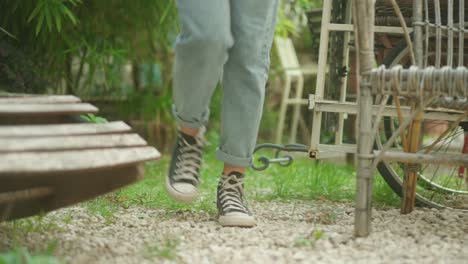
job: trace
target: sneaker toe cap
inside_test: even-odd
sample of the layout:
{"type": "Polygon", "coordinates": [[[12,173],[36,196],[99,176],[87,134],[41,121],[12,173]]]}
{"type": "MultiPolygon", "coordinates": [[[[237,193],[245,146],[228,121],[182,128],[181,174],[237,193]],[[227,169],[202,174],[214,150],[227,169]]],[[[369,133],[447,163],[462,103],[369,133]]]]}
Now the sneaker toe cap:
{"type": "Polygon", "coordinates": [[[256,225],[256,221],[254,217],[250,215],[244,213],[236,212],[231,212],[219,217],[219,223],[223,226],[229,226],[248,227],[252,227],[256,225]]]}
{"type": "Polygon", "coordinates": [[[194,185],[187,183],[174,183],[172,186],[175,190],[183,194],[188,195],[196,195],[198,194],[198,190],[194,185]]]}

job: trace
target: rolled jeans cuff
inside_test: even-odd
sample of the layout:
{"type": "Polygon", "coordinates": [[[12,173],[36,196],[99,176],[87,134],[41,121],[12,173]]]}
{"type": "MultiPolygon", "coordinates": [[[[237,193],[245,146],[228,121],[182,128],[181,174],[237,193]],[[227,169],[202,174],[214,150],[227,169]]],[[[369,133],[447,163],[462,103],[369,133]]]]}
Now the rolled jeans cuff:
{"type": "Polygon", "coordinates": [[[173,116],[174,116],[179,127],[195,128],[199,128],[205,125],[208,121],[209,112],[206,112],[202,114],[202,118],[198,120],[188,120],[183,118],[177,110],[175,106],[176,105],[173,105],[172,110],[173,116]]]}
{"type": "Polygon", "coordinates": [[[221,161],[230,165],[238,167],[250,167],[252,163],[252,157],[245,158],[243,157],[238,157],[227,153],[218,148],[216,152],[216,158],[221,161]]]}

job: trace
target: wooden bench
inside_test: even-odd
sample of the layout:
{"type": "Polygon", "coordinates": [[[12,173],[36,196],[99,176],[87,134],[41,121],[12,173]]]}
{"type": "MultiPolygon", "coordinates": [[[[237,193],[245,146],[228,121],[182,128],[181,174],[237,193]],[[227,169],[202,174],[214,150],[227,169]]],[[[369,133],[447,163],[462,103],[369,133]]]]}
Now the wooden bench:
{"type": "Polygon", "coordinates": [[[97,113],[98,109],[92,105],[81,102],[79,98],[72,96],[49,96],[0,94],[0,220],[10,220],[53,210],[89,199],[132,183],[143,177],[143,162],[159,159],[160,154],[155,148],[151,147],[138,135],[132,132],[131,128],[123,122],[95,123],[85,123],[79,116],[83,114],[97,113]]]}

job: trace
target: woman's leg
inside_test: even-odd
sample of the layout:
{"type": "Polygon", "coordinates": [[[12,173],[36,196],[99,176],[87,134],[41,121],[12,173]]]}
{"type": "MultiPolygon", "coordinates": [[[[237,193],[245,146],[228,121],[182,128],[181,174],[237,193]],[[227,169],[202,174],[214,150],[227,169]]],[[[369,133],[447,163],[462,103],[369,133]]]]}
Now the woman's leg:
{"type": "Polygon", "coordinates": [[[174,112],[180,127],[198,128],[207,122],[209,114],[208,108],[211,97],[221,76],[223,67],[228,57],[228,51],[233,43],[230,27],[230,9],[228,0],[177,0],[181,30],[176,42],[173,89],[174,112]]]}
{"type": "Polygon", "coordinates": [[[231,28],[234,39],[234,44],[229,52],[229,58],[224,67],[223,84],[222,115],[222,128],[219,148],[216,156],[222,161],[236,167],[247,167],[251,164],[253,151],[255,146],[263,107],[264,97],[269,65],[269,55],[274,35],[278,2],[277,0],[230,0],[231,28]]]}
{"type": "Polygon", "coordinates": [[[222,73],[222,67],[227,59],[229,49],[233,43],[230,26],[230,12],[228,0],[177,0],[181,28],[181,32],[177,39],[175,50],[175,57],[173,90],[174,112],[179,128],[170,166],[166,181],[166,188],[170,196],[174,199],[181,202],[192,202],[199,196],[198,187],[200,180],[199,174],[202,161],[203,140],[201,127],[207,122],[209,114],[208,106],[213,92],[222,73]]]}
{"type": "Polygon", "coordinates": [[[234,39],[234,46],[230,49],[228,60],[224,66],[222,112],[222,126],[220,147],[217,151],[217,157],[225,163],[223,174],[218,185],[217,196],[217,202],[220,224],[224,226],[239,226],[250,227],[255,225],[255,219],[246,205],[244,199],[244,188],[245,170],[251,163],[263,107],[265,88],[269,65],[269,55],[274,35],[278,0],[230,0],[231,18],[231,28],[234,39]]]}

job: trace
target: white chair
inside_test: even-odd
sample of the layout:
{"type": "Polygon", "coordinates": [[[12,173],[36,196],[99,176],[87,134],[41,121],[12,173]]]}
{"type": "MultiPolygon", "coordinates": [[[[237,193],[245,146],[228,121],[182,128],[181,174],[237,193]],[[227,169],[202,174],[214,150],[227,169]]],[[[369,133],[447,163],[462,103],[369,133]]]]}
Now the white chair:
{"type": "Polygon", "coordinates": [[[300,109],[301,105],[308,105],[308,99],[302,98],[302,94],[304,85],[304,75],[311,75],[316,74],[316,70],[303,70],[300,65],[296,54],[294,46],[290,38],[275,37],[275,46],[284,74],[284,86],[280,108],[278,125],[277,128],[275,142],[280,145],[286,120],[286,115],[288,106],[293,106],[293,114],[291,122],[290,133],[288,143],[293,143],[296,139],[300,116],[300,109]],[[293,86],[295,89],[291,98],[292,88],[293,86]]]}

